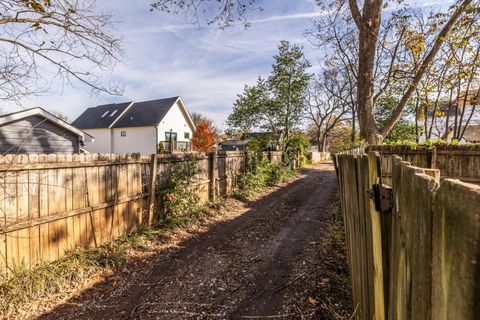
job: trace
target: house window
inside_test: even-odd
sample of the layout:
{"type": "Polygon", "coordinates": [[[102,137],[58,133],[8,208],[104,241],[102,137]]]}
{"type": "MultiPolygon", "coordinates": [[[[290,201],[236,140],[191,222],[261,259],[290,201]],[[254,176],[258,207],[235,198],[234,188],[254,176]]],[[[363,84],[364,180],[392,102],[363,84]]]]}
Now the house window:
{"type": "Polygon", "coordinates": [[[103,118],[107,115],[109,111],[107,111],[100,117],[103,118]]]}
{"type": "Polygon", "coordinates": [[[189,132],[185,132],[184,134],[184,138],[186,139],[190,139],[190,133],[189,132]]]}
{"type": "Polygon", "coordinates": [[[110,115],[110,117],[112,117],[119,111],[117,109],[113,111],[110,115]]]}
{"type": "Polygon", "coordinates": [[[127,135],[126,131],[121,131],[121,136],[124,137],[127,135]]]}
{"type": "Polygon", "coordinates": [[[165,132],[165,141],[177,141],[177,133],[175,132],[165,132]]]}

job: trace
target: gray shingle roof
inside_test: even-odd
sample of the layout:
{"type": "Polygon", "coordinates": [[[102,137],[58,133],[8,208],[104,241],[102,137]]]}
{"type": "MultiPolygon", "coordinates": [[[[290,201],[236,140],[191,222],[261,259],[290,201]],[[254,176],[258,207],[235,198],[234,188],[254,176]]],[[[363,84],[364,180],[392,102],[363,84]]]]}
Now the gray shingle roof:
{"type": "Polygon", "coordinates": [[[82,129],[108,128],[122,113],[132,102],[125,102],[125,103],[101,105],[93,108],[89,108],[82,113],[77,119],[72,122],[72,125],[82,129]],[[115,109],[117,111],[112,118],[111,116],[115,109]],[[101,116],[108,112],[103,118],[101,116]]]}
{"type": "Polygon", "coordinates": [[[158,125],[163,118],[177,100],[178,96],[169,98],[140,102],[135,102],[125,111],[131,102],[116,104],[101,105],[93,108],[89,108],[76,119],[72,124],[80,128],[84,129],[107,128],[111,126],[113,128],[151,126],[158,125]],[[113,117],[109,117],[114,110],[118,110],[113,117]],[[107,115],[102,118],[102,115],[108,111],[107,115]]]}
{"type": "Polygon", "coordinates": [[[178,97],[173,97],[171,98],[160,99],[149,101],[139,102],[135,102],[118,121],[114,124],[113,128],[147,126],[160,124],[159,123],[174,104],[177,101],[178,97]]]}

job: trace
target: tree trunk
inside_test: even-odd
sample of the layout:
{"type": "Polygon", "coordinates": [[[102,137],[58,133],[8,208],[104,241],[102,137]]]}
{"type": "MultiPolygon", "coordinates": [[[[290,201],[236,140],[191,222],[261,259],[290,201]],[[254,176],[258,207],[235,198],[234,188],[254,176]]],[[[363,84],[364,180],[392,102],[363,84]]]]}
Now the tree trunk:
{"type": "Polygon", "coordinates": [[[351,136],[351,143],[355,143],[356,137],[356,114],[355,109],[352,109],[352,122],[351,131],[352,129],[351,136]]]}
{"type": "Polygon", "coordinates": [[[366,140],[369,144],[374,145],[378,144],[383,140],[376,127],[374,103],[373,97],[374,81],[374,76],[373,74],[377,41],[377,37],[372,35],[368,30],[360,32],[359,66],[357,95],[358,109],[357,108],[361,138],[366,140]]]}
{"type": "Polygon", "coordinates": [[[352,15],[359,29],[359,53],[358,68],[357,91],[357,109],[361,138],[366,140],[369,144],[374,145],[380,144],[383,138],[376,127],[374,103],[374,74],[375,60],[378,36],[381,22],[382,0],[372,0],[364,2],[363,15],[359,11],[356,1],[349,1],[352,15]]]}

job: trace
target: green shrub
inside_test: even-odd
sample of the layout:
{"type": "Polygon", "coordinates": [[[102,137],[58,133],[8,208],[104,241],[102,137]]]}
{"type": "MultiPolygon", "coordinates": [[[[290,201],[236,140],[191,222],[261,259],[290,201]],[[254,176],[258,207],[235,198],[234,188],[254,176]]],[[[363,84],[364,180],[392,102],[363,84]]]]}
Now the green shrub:
{"type": "Polygon", "coordinates": [[[273,165],[264,160],[260,160],[257,158],[253,158],[242,175],[239,179],[239,185],[234,195],[237,198],[241,200],[246,200],[253,196],[256,193],[268,186],[274,186],[284,181],[293,176],[294,172],[290,167],[281,164],[273,165]]]}
{"type": "Polygon", "coordinates": [[[197,159],[191,157],[185,161],[176,163],[166,182],[162,184],[157,185],[162,195],[164,214],[164,223],[178,223],[182,225],[188,224],[193,214],[203,211],[204,207],[198,204],[200,199],[195,189],[195,185],[197,181],[197,177],[200,172],[197,159]]]}
{"type": "Polygon", "coordinates": [[[270,186],[274,186],[287,180],[293,176],[294,175],[294,171],[288,166],[279,165],[271,166],[270,164],[269,176],[267,180],[267,185],[270,186]]]}
{"type": "Polygon", "coordinates": [[[299,166],[302,167],[308,164],[309,163],[309,159],[304,155],[302,155],[304,154],[300,155],[299,160],[299,166]]]}

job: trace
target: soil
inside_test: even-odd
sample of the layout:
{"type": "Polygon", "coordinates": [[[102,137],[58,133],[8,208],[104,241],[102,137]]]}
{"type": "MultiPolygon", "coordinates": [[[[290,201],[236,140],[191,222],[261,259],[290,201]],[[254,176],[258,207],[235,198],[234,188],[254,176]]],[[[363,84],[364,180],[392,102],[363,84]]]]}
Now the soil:
{"type": "Polygon", "coordinates": [[[171,244],[149,254],[130,259],[121,268],[42,315],[37,319],[348,319],[352,311],[343,238],[343,232],[331,213],[335,206],[337,191],[336,177],[331,164],[323,164],[317,167],[305,169],[294,180],[269,190],[247,204],[230,200],[223,215],[190,232],[171,244]]]}

